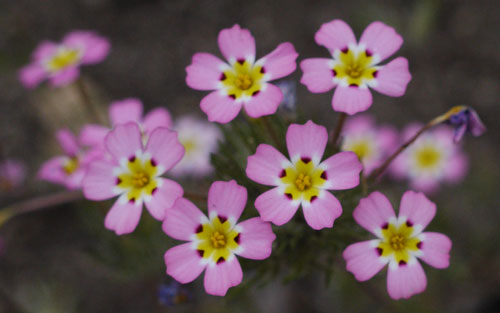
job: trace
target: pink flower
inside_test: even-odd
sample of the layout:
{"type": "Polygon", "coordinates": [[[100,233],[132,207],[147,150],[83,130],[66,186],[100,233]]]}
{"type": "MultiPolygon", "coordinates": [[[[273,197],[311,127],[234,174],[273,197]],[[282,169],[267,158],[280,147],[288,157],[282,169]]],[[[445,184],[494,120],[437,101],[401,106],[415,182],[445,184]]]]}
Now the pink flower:
{"type": "Polygon", "coordinates": [[[108,54],[110,49],[110,43],[106,38],[102,37],[91,31],[73,31],[65,36],[61,43],[56,43],[49,41],[45,41],[41,42],[32,54],[32,62],[24,67],[19,72],[19,78],[22,84],[27,88],[34,88],[45,79],[49,79],[50,83],[54,86],[60,86],[69,84],[79,77],[79,67],[82,65],[95,64],[104,60],[108,54]]]}
{"type": "Polygon", "coordinates": [[[20,186],[24,182],[26,175],[26,169],[24,164],[19,161],[12,159],[7,159],[0,164],[0,191],[4,191],[8,192],[13,190],[20,186]]]}
{"type": "Polygon", "coordinates": [[[449,253],[452,244],[449,238],[443,234],[431,232],[422,232],[435,215],[436,206],[421,193],[406,191],[402,198],[400,206],[399,217],[396,216],[390,202],[384,195],[378,192],[373,192],[366,198],[362,199],[353,212],[354,218],[358,224],[378,237],[378,238],[349,245],[342,254],[347,264],[347,270],[353,273],[357,281],[365,281],[371,278],[388,264],[387,288],[390,297],[394,299],[407,298],[424,291],[426,287],[426,276],[417,258],[436,268],[447,268],[449,264],[449,253]]]}
{"type": "Polygon", "coordinates": [[[117,200],[108,213],[105,220],[106,228],[113,230],[119,235],[132,232],[136,227],[139,221],[144,203],[152,216],[158,220],[164,219],[166,209],[172,206],[176,199],[182,196],[183,190],[179,184],[171,180],[162,178],[161,175],[178,163],[184,154],[184,149],[177,139],[177,133],[162,127],[158,127],[153,131],[143,146],[142,135],[139,127],[134,121],[114,127],[105,138],[104,144],[110,157],[94,161],[89,165],[88,172],[83,181],[83,192],[87,199],[94,200],[103,200],[118,196],[117,200]]]}
{"type": "Polygon", "coordinates": [[[391,127],[386,126],[382,127],[376,127],[374,120],[371,116],[365,115],[360,115],[347,120],[342,133],[343,137],[341,151],[354,151],[363,165],[364,169],[364,175],[368,174],[382,163],[389,154],[395,151],[398,138],[396,131],[391,127]]]}
{"type": "Polygon", "coordinates": [[[185,149],[185,154],[182,160],[171,170],[171,174],[177,176],[204,176],[210,174],[213,169],[210,161],[210,157],[212,153],[216,152],[219,140],[221,140],[222,135],[218,128],[212,123],[200,120],[190,117],[183,117],[176,122],[174,129],[178,132],[179,140],[185,149]]]}
{"type": "Polygon", "coordinates": [[[197,53],[192,57],[192,62],[186,69],[187,73],[186,82],[189,87],[199,90],[215,90],[201,100],[201,109],[207,114],[209,121],[223,123],[227,123],[235,118],[243,106],[249,116],[255,118],[275,113],[283,97],[281,90],[268,82],[286,76],[295,71],[296,67],[295,61],[298,55],[291,43],[282,43],[271,53],[256,61],[255,41],[248,29],[241,29],[239,25],[235,25],[231,28],[224,29],[219,33],[218,40],[219,47],[227,63],[208,53],[197,53]]]}
{"type": "Polygon", "coordinates": [[[345,112],[350,115],[366,110],[372,105],[372,96],[368,87],[388,96],[398,97],[403,95],[411,78],[408,68],[407,58],[399,57],[384,65],[377,65],[396,52],[402,44],[403,39],[394,29],[381,22],[373,22],[365,29],[358,43],[350,27],[343,20],[334,20],[323,25],[315,35],[316,43],[327,48],[333,58],[313,58],[303,60],[300,65],[303,72],[301,81],[312,93],[324,93],[337,86],[332,99],[332,106],[335,111],[345,112]]]}
{"type": "MultiPolygon", "coordinates": [[[[145,140],[157,127],[162,127],[171,128],[172,124],[171,114],[164,108],[157,108],[151,111],[143,117],[143,105],[140,99],[134,98],[127,98],[122,100],[111,102],[109,110],[109,114],[111,125],[115,126],[129,122],[134,122],[138,123],[145,140]]],[[[110,129],[102,125],[88,124],[82,129],[80,139],[83,144],[91,146],[103,146],[104,140],[110,129]]]]}
{"type": "Polygon", "coordinates": [[[255,201],[255,205],[264,221],[270,221],[277,225],[283,225],[289,221],[301,204],[306,222],[314,229],[319,229],[333,226],[334,220],[342,214],[342,208],[340,202],[327,190],[340,190],[353,188],[359,184],[359,176],[362,166],[354,152],[340,152],[321,162],[328,138],[326,128],[309,121],[305,125],[291,124],[287,131],[286,139],[290,161],[273,147],[266,144],[260,144],[255,154],[248,157],[246,173],[249,178],[258,183],[276,187],[260,195],[255,201]]]}
{"type": "MultiPolygon", "coordinates": [[[[439,184],[445,182],[455,183],[461,181],[467,172],[468,162],[459,145],[453,143],[454,133],[449,127],[442,126],[433,130],[425,132],[410,146],[399,156],[393,162],[390,169],[395,177],[401,179],[408,179],[411,187],[419,191],[427,192],[431,192],[435,191],[439,188],[439,184]]],[[[403,132],[403,140],[405,141],[415,134],[422,126],[415,123],[405,128],[403,132]]]]}
{"type": "Polygon", "coordinates": [[[45,162],[41,167],[38,173],[38,177],[44,180],[63,185],[68,189],[80,189],[82,181],[87,169],[88,164],[100,155],[93,151],[85,151],[73,133],[67,129],[61,129],[56,134],[57,139],[64,153],[64,155],[54,157],[45,162]]]}
{"type": "Polygon", "coordinates": [[[194,205],[189,201],[183,198],[178,199],[172,208],[167,209],[163,229],[166,234],[176,239],[190,242],[170,248],[165,254],[167,273],[181,283],[188,283],[194,280],[205,270],[204,284],[206,292],[213,295],[224,296],[229,288],[240,284],[242,280],[242,269],[235,255],[246,258],[260,260],[268,258],[272,251],[272,246],[275,236],[269,223],[265,223],[259,218],[252,218],[240,223],[237,222],[246,205],[247,199],[247,190],[233,181],[228,182],[218,181],[213,183],[208,194],[208,218],[194,205]]]}

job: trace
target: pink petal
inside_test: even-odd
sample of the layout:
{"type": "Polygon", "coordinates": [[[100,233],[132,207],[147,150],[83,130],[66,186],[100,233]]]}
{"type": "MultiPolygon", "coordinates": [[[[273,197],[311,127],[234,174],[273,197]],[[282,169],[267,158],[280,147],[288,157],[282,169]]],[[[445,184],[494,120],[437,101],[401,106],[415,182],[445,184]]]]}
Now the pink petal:
{"type": "Polygon", "coordinates": [[[371,115],[365,114],[361,114],[352,117],[346,120],[345,124],[343,129],[346,134],[362,134],[368,132],[372,132],[375,127],[375,123],[374,119],[371,115]]]}
{"type": "Polygon", "coordinates": [[[104,146],[104,139],[110,130],[109,128],[99,125],[92,124],[86,124],[82,129],[80,133],[79,140],[82,145],[91,146],[104,146]]]}
{"type": "Polygon", "coordinates": [[[239,247],[243,250],[237,254],[246,258],[260,260],[268,258],[271,254],[272,250],[272,244],[276,237],[271,228],[271,224],[262,221],[259,217],[251,218],[237,225],[241,228],[240,235],[239,247]]]}
{"type": "Polygon", "coordinates": [[[152,160],[163,167],[163,173],[169,170],[181,160],[184,155],[185,150],[181,143],[179,142],[177,132],[168,129],[163,127],[159,127],[152,132],[148,140],[145,150],[151,154],[152,160]]]}
{"type": "Polygon", "coordinates": [[[53,158],[52,158],[45,162],[41,167],[38,173],[39,178],[47,181],[59,184],[65,184],[67,176],[63,170],[63,166],[66,159],[66,157],[62,156],[58,156],[53,158]]]}
{"type": "Polygon", "coordinates": [[[189,87],[199,90],[216,90],[219,84],[225,63],[215,56],[208,53],[196,53],[192,58],[192,62],[186,69],[187,75],[186,82],[189,87]]]}
{"type": "Polygon", "coordinates": [[[196,250],[192,248],[192,243],[185,243],[171,248],[165,253],[164,258],[166,266],[166,273],[174,278],[174,279],[183,284],[191,282],[198,277],[205,268],[205,264],[201,263],[202,259],[196,250]]]}
{"type": "Polygon", "coordinates": [[[286,42],[280,44],[276,49],[259,60],[259,62],[262,62],[266,74],[270,75],[269,81],[281,78],[290,74],[294,72],[296,68],[296,61],[298,54],[295,50],[293,44],[286,42]]]}
{"type": "Polygon", "coordinates": [[[116,195],[113,189],[116,185],[116,177],[113,173],[114,164],[108,161],[103,160],[99,160],[93,162],[88,166],[87,173],[83,181],[83,192],[86,198],[92,200],[103,200],[111,198],[116,195]]]}
{"type": "Polygon", "coordinates": [[[436,212],[436,205],[432,202],[422,193],[417,193],[413,191],[406,191],[403,196],[401,200],[400,208],[399,213],[399,217],[406,217],[408,222],[409,221],[414,224],[421,225],[423,230],[433,218],[436,212]]]}
{"type": "Polygon", "coordinates": [[[334,221],[337,218],[342,214],[342,208],[340,203],[337,198],[327,191],[321,191],[318,197],[313,200],[310,205],[304,204],[302,206],[304,216],[307,223],[310,227],[316,230],[324,228],[329,228],[333,227],[334,221]]]}
{"type": "Polygon", "coordinates": [[[456,151],[455,150],[455,154],[449,158],[447,162],[444,175],[444,179],[449,182],[456,183],[462,180],[466,174],[468,169],[468,164],[466,156],[460,152],[456,151]]]}
{"type": "Polygon", "coordinates": [[[127,234],[133,232],[137,226],[139,222],[142,211],[142,203],[138,204],[130,201],[126,201],[126,197],[120,197],[114,204],[106,216],[105,221],[105,228],[115,231],[117,235],[127,234]]]}
{"type": "Polygon", "coordinates": [[[78,144],[77,139],[72,132],[68,129],[61,129],[56,132],[56,137],[61,147],[67,156],[76,156],[78,153],[80,149],[78,144]]]}
{"type": "Polygon", "coordinates": [[[141,121],[143,112],[143,104],[139,99],[135,98],[129,98],[121,100],[112,102],[109,108],[109,114],[112,126],[115,126],[120,124],[124,124],[128,122],[135,122],[139,123],[141,121]]]}
{"type": "Polygon", "coordinates": [[[394,267],[389,266],[387,277],[387,289],[391,298],[395,300],[403,298],[407,299],[416,294],[423,292],[426,288],[427,282],[425,274],[419,262],[417,261],[412,264],[408,264],[394,267]]]}
{"type": "Polygon", "coordinates": [[[83,51],[83,55],[81,61],[84,64],[94,64],[100,62],[106,58],[109,53],[111,46],[109,40],[103,37],[99,36],[93,32],[89,31],[75,31],[68,34],[63,40],[63,44],[83,51]]]}
{"type": "Polygon", "coordinates": [[[141,133],[139,128],[137,124],[133,122],[128,122],[130,123],[117,125],[116,127],[109,132],[105,138],[105,145],[107,149],[112,156],[118,160],[125,158],[129,158],[135,156],[136,152],[142,150],[141,133]]]}
{"type": "Polygon", "coordinates": [[[255,202],[255,206],[259,213],[263,221],[269,221],[276,225],[280,226],[288,222],[293,216],[296,212],[300,204],[300,201],[293,201],[288,198],[283,192],[280,187],[276,187],[262,194],[257,198],[255,202]]]}
{"type": "Polygon", "coordinates": [[[245,187],[238,185],[235,180],[228,181],[230,182],[220,181],[214,182],[211,186],[208,193],[208,208],[209,216],[211,212],[216,212],[218,216],[234,219],[234,222],[238,220],[247,202],[247,191],[245,187]]]}
{"type": "MultiPolygon", "coordinates": [[[[440,185],[439,184],[439,180],[436,179],[432,177],[413,177],[412,179],[411,177],[409,184],[412,189],[429,194],[435,193],[439,189],[440,185]]],[[[405,170],[407,174],[407,167],[405,170]]]]}
{"type": "Polygon", "coordinates": [[[18,74],[18,78],[25,88],[31,89],[35,87],[43,81],[48,75],[44,68],[38,64],[33,63],[21,68],[18,74]]]}
{"type": "Polygon", "coordinates": [[[149,134],[158,127],[172,128],[172,121],[170,113],[164,108],[156,108],[148,113],[145,117],[143,121],[143,125],[146,133],[149,134]]]}
{"type": "Polygon", "coordinates": [[[50,41],[44,40],[38,45],[32,54],[32,59],[37,62],[43,61],[48,58],[54,55],[59,45],[55,43],[50,41]]]}
{"type": "Polygon", "coordinates": [[[56,87],[67,85],[75,81],[78,77],[80,73],[79,68],[80,67],[74,66],[73,67],[69,67],[62,70],[52,75],[49,79],[52,85],[56,87]]]}
{"type": "Polygon", "coordinates": [[[451,250],[452,244],[451,240],[446,236],[442,234],[433,232],[425,232],[421,235],[425,236],[421,245],[421,250],[423,253],[423,255],[419,257],[425,262],[433,267],[442,269],[449,267],[449,257],[450,259],[449,251],[451,250]]]}
{"type": "Polygon", "coordinates": [[[233,258],[229,261],[225,261],[220,263],[214,264],[209,264],[206,268],[204,282],[205,289],[208,294],[219,296],[224,296],[229,288],[240,284],[243,276],[241,266],[236,258],[233,258]]]}
{"type": "Polygon", "coordinates": [[[285,164],[290,164],[289,162],[278,150],[271,146],[266,144],[260,144],[257,148],[256,153],[248,157],[246,172],[247,176],[252,180],[263,185],[276,186],[278,185],[278,181],[285,164]]]}
{"type": "Polygon", "coordinates": [[[357,223],[364,228],[372,233],[376,234],[378,230],[384,226],[384,224],[388,223],[391,218],[395,218],[395,214],[391,204],[387,198],[381,193],[376,191],[371,193],[368,197],[361,199],[360,202],[353,212],[353,216],[357,223]]]}
{"type": "Polygon", "coordinates": [[[202,225],[202,221],[206,218],[202,212],[192,203],[188,200],[184,198],[177,199],[172,207],[166,210],[165,217],[162,227],[163,231],[172,238],[179,240],[191,240],[192,235],[198,231],[198,227],[202,225]]]}
{"type": "Polygon", "coordinates": [[[350,115],[355,114],[359,112],[366,111],[372,104],[372,97],[371,93],[368,88],[362,88],[354,86],[342,87],[344,86],[338,86],[335,91],[332,100],[332,106],[334,110],[340,112],[344,112],[350,115]]]}
{"type": "Polygon", "coordinates": [[[353,274],[358,281],[365,281],[370,279],[382,269],[389,261],[381,259],[377,251],[373,241],[369,241],[364,241],[349,245],[343,252],[343,257],[347,264],[346,269],[353,274]]]}
{"type": "Polygon", "coordinates": [[[363,167],[355,153],[348,151],[346,152],[339,152],[321,163],[325,167],[328,184],[327,189],[338,190],[350,189],[359,185],[359,174],[363,168],[363,167]]]}
{"type": "Polygon", "coordinates": [[[364,44],[369,51],[374,54],[378,54],[380,58],[380,62],[396,52],[401,46],[403,42],[403,38],[398,34],[396,33],[395,29],[381,22],[377,21],[367,26],[362,35],[360,39],[359,44],[364,44]]]}
{"type": "Polygon", "coordinates": [[[183,188],[176,182],[168,179],[158,178],[162,183],[153,193],[151,200],[145,202],[147,208],[150,213],[154,218],[158,220],[163,221],[165,217],[165,211],[173,206],[174,202],[183,195],[183,188]]]}
{"type": "Polygon", "coordinates": [[[243,104],[245,110],[248,115],[253,118],[257,118],[262,116],[274,114],[283,99],[283,95],[280,88],[274,85],[270,84],[266,84],[266,88],[262,90],[257,94],[251,97],[251,99],[243,104]]]}
{"type": "Polygon", "coordinates": [[[240,111],[242,106],[242,102],[235,102],[235,100],[227,95],[223,94],[219,91],[214,91],[203,98],[200,105],[203,112],[207,114],[209,121],[213,122],[224,123],[228,123],[236,117],[240,111]]]}
{"type": "Polygon", "coordinates": [[[387,64],[383,66],[377,71],[376,84],[373,89],[383,94],[394,97],[399,97],[404,95],[407,86],[411,79],[411,75],[408,68],[408,62],[406,58],[402,57],[398,57],[387,64]]]}
{"type": "Polygon", "coordinates": [[[308,121],[305,125],[291,124],[287,130],[286,139],[289,155],[293,163],[298,158],[310,158],[317,163],[321,160],[328,140],[328,136],[326,128],[311,121],[308,121]]]}
{"type": "Polygon", "coordinates": [[[310,92],[315,93],[322,93],[331,90],[335,85],[332,69],[329,64],[331,61],[331,59],[319,58],[311,58],[303,60],[300,64],[303,74],[300,82],[306,86],[310,92]]]}
{"type": "Polygon", "coordinates": [[[334,50],[342,49],[347,47],[351,44],[356,44],[356,39],[352,30],[348,24],[341,20],[333,20],[333,21],[323,24],[315,35],[315,39],[316,43],[325,47],[333,54],[334,50]]]}
{"type": "Polygon", "coordinates": [[[235,24],[232,28],[224,29],[219,33],[218,38],[218,44],[221,51],[225,58],[231,62],[233,62],[239,59],[255,59],[255,41],[249,30],[245,29],[241,29],[239,25],[235,24]]]}

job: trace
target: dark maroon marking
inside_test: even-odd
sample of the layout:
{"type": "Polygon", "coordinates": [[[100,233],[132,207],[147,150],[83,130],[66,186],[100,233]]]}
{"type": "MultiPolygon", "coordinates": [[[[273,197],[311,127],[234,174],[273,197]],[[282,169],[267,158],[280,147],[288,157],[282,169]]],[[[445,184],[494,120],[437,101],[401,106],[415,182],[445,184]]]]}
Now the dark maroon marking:
{"type": "Polygon", "coordinates": [[[292,194],[290,193],[285,193],[285,195],[288,199],[292,200],[293,198],[292,194]]]}
{"type": "Polygon", "coordinates": [[[409,219],[408,221],[407,219],[406,224],[408,227],[412,227],[414,225],[409,219]]]}
{"type": "Polygon", "coordinates": [[[136,160],[136,156],[132,156],[129,158],[129,162],[134,162],[136,160]]]}
{"type": "Polygon", "coordinates": [[[238,234],[234,239],[234,240],[238,245],[240,242],[240,234],[238,234]]]}
{"type": "Polygon", "coordinates": [[[383,249],[379,247],[377,247],[376,250],[377,253],[380,257],[383,253],[383,249]]]}
{"type": "Polygon", "coordinates": [[[325,180],[327,180],[327,175],[326,171],[323,171],[320,177],[325,180]]]}
{"type": "Polygon", "coordinates": [[[152,160],[151,158],[150,163],[153,167],[156,167],[157,166],[157,162],[153,159],[152,160]]]}
{"type": "Polygon", "coordinates": [[[220,257],[219,258],[216,263],[219,264],[225,262],[225,260],[222,256],[220,257]]]}
{"type": "Polygon", "coordinates": [[[286,176],[286,171],[287,170],[283,169],[282,170],[280,173],[279,177],[282,178],[286,176]]]}
{"type": "Polygon", "coordinates": [[[349,87],[354,88],[358,88],[358,85],[355,83],[351,84],[350,83],[349,87]]]}
{"type": "Polygon", "coordinates": [[[236,95],[235,94],[232,94],[228,96],[234,100],[236,99],[236,95]]]}
{"type": "Polygon", "coordinates": [[[382,229],[388,229],[389,225],[388,223],[385,223],[382,225],[382,229]]]}
{"type": "Polygon", "coordinates": [[[400,260],[399,262],[399,266],[405,266],[407,264],[404,260],[400,260]]]}
{"type": "Polygon", "coordinates": [[[253,96],[255,96],[259,94],[260,92],[260,90],[257,90],[253,92],[252,95],[253,96]]]}
{"type": "Polygon", "coordinates": [[[221,81],[223,81],[227,78],[225,74],[223,73],[222,73],[219,79],[221,81]]]}
{"type": "Polygon", "coordinates": [[[310,162],[311,162],[311,158],[307,157],[303,157],[301,158],[302,162],[304,162],[306,164],[310,162]]]}
{"type": "Polygon", "coordinates": [[[421,242],[418,242],[416,246],[417,246],[418,249],[422,249],[423,243],[424,242],[419,241],[421,242]]]}
{"type": "Polygon", "coordinates": [[[311,203],[315,201],[318,197],[314,195],[314,196],[311,197],[310,200],[311,203]]]}
{"type": "Polygon", "coordinates": [[[266,72],[265,68],[263,67],[261,67],[260,72],[263,74],[267,73],[266,72]]]}
{"type": "Polygon", "coordinates": [[[156,186],[152,191],[152,195],[154,195],[158,188],[156,186]]]}
{"type": "Polygon", "coordinates": [[[204,251],[205,250],[199,250],[198,248],[197,252],[200,257],[203,257],[204,251]]]}
{"type": "Polygon", "coordinates": [[[336,69],[335,71],[333,68],[332,73],[334,77],[338,75],[337,74],[336,69]]]}
{"type": "Polygon", "coordinates": [[[117,185],[121,184],[122,180],[120,178],[116,178],[116,185],[117,185]]]}
{"type": "Polygon", "coordinates": [[[372,72],[374,73],[372,74],[374,78],[376,78],[378,74],[378,70],[374,71],[376,72],[372,72]]]}
{"type": "Polygon", "coordinates": [[[343,53],[347,53],[349,51],[348,47],[343,47],[345,48],[341,49],[342,54],[343,53]]]}
{"type": "Polygon", "coordinates": [[[128,201],[131,203],[135,203],[135,198],[132,198],[128,201]]]}
{"type": "Polygon", "coordinates": [[[373,54],[371,51],[367,49],[365,52],[365,53],[367,57],[371,57],[373,54]]]}
{"type": "Polygon", "coordinates": [[[218,215],[218,218],[221,223],[225,223],[223,222],[227,221],[227,217],[218,215]]]}
{"type": "Polygon", "coordinates": [[[245,60],[244,58],[241,58],[236,61],[242,65],[244,64],[245,60]]]}
{"type": "Polygon", "coordinates": [[[195,232],[197,233],[201,233],[203,230],[203,225],[201,224],[196,228],[195,232]]]}

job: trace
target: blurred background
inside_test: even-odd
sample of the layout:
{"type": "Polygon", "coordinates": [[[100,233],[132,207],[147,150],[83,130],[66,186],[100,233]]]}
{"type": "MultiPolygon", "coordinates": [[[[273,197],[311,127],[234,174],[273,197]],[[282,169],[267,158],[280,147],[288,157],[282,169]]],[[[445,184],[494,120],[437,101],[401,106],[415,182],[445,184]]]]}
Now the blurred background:
{"type": "MultiPolygon", "coordinates": [[[[29,62],[32,51],[41,40],[59,41],[67,32],[77,29],[94,30],[111,41],[112,51],[103,63],[81,69],[93,100],[100,104],[104,113],[110,101],[130,97],[142,98],[147,110],[159,106],[165,107],[176,117],[191,113],[206,118],[198,106],[204,93],[189,89],[185,83],[185,69],[194,53],[204,51],[218,55],[217,32],[236,23],[251,30],[256,39],[258,56],[263,56],[284,41],[291,41],[299,53],[299,61],[308,57],[328,57],[327,50],[314,44],[314,35],[322,23],[339,18],[350,24],[358,36],[371,21],[380,20],[394,27],[404,38],[404,44],[397,54],[408,58],[413,78],[404,97],[394,98],[374,94],[374,104],[370,111],[379,123],[392,124],[400,129],[410,121],[426,122],[454,105],[463,104],[474,107],[488,128],[487,133],[479,138],[467,137],[462,145],[470,160],[469,172],[463,183],[444,187],[430,198],[438,205],[438,214],[428,229],[447,234],[453,241],[450,268],[439,271],[424,265],[428,280],[427,291],[406,301],[392,301],[386,293],[384,272],[366,283],[359,283],[346,271],[340,253],[335,258],[333,276],[327,285],[322,274],[313,272],[286,283],[280,273],[267,281],[245,288],[245,282],[256,273],[245,272],[243,286],[220,298],[205,295],[201,278],[179,290],[165,274],[163,254],[172,244],[161,231],[160,225],[145,213],[135,234],[118,237],[103,227],[103,219],[111,203],[92,204],[84,200],[17,216],[0,227],[0,312],[289,312],[500,312],[500,246],[498,181],[500,177],[500,105],[500,51],[498,47],[500,30],[500,2],[486,0],[352,1],[263,1],[71,0],[0,0],[0,145],[3,155],[26,163],[28,179],[21,187],[0,193],[0,206],[63,190],[58,186],[37,180],[36,173],[43,161],[60,152],[52,133],[62,126],[76,131],[88,120],[71,86],[54,89],[45,84],[34,90],[25,90],[16,78],[18,69],[29,62]],[[171,289],[187,299],[180,304],[166,305],[171,289]]],[[[337,116],[330,107],[331,93],[313,94],[297,84],[297,106],[316,122],[333,129],[337,116]]],[[[397,207],[405,186],[387,182],[381,187],[397,207]]],[[[183,182],[184,189],[205,193],[211,180],[183,182]]],[[[290,78],[298,83],[301,73],[298,69],[290,78]]]]}

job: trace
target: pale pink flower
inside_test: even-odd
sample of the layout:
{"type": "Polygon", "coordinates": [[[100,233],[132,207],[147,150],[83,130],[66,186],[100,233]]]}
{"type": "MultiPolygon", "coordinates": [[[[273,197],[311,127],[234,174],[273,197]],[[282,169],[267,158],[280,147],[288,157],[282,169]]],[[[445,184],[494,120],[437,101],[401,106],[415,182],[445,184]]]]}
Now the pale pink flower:
{"type": "MultiPolygon", "coordinates": [[[[423,134],[399,156],[394,160],[390,168],[393,175],[399,179],[407,179],[413,189],[425,192],[432,192],[437,190],[440,184],[445,182],[454,183],[461,181],[467,172],[468,164],[467,159],[460,146],[453,142],[454,133],[448,126],[440,126],[435,129],[427,131],[423,134]]],[[[408,126],[403,132],[402,141],[405,141],[412,137],[423,125],[415,123],[408,126]]]]}
{"type": "Polygon", "coordinates": [[[87,65],[99,63],[105,59],[109,52],[110,48],[110,43],[106,38],[102,37],[91,31],[73,31],[65,36],[60,44],[49,41],[44,41],[39,44],[32,54],[32,62],[24,67],[19,72],[19,78],[22,84],[27,88],[33,88],[40,84],[44,79],[48,79],[53,86],[60,86],[69,84],[78,78],[81,65],[87,65]]]}
{"type": "Polygon", "coordinates": [[[334,220],[342,214],[342,208],[340,202],[327,190],[341,190],[353,188],[359,184],[359,176],[362,166],[354,152],[340,152],[321,162],[328,139],[326,128],[309,121],[303,125],[293,124],[289,126],[286,136],[287,147],[290,158],[289,160],[273,147],[266,144],[260,144],[255,154],[248,157],[246,173],[251,180],[261,184],[276,187],[260,195],[255,201],[255,205],[264,221],[270,221],[278,226],[287,223],[293,216],[301,205],[307,223],[314,229],[320,229],[333,226],[334,220]]]}
{"type": "Polygon", "coordinates": [[[172,238],[189,242],[170,248],[165,254],[166,272],[181,283],[188,283],[194,280],[205,270],[204,283],[206,292],[213,295],[224,296],[229,288],[240,284],[242,280],[242,270],[236,255],[246,258],[260,260],[268,258],[272,251],[272,244],[276,237],[273,232],[270,224],[264,222],[258,217],[237,223],[246,205],[247,199],[247,190],[233,181],[228,182],[218,181],[211,185],[208,195],[208,218],[191,202],[183,198],[178,199],[172,208],[167,209],[163,229],[172,238]]]}
{"type": "Polygon", "coordinates": [[[345,112],[350,115],[366,110],[372,105],[372,96],[368,87],[388,96],[397,97],[404,95],[407,85],[411,79],[406,58],[399,57],[384,65],[379,65],[379,63],[395,53],[402,45],[403,39],[394,29],[381,22],[374,22],[366,27],[358,43],[350,27],[343,20],[335,20],[323,24],[315,35],[316,43],[327,48],[333,58],[313,58],[303,60],[300,65],[303,72],[301,81],[312,93],[324,93],[336,87],[332,100],[332,106],[335,111],[345,112]]]}
{"type": "Polygon", "coordinates": [[[132,232],[138,224],[142,211],[143,203],[155,219],[163,220],[165,216],[165,210],[173,205],[176,199],[182,196],[183,190],[179,183],[160,177],[167,171],[180,161],[184,153],[184,149],[177,139],[177,133],[162,127],[156,128],[150,135],[147,142],[143,144],[142,134],[138,124],[134,122],[129,122],[117,126],[109,132],[104,141],[104,146],[109,154],[109,158],[103,158],[92,162],[88,168],[88,172],[83,181],[83,192],[87,199],[94,200],[104,200],[118,196],[117,200],[108,213],[105,219],[106,228],[113,230],[119,235],[132,232]]]}
{"type": "Polygon", "coordinates": [[[298,55],[291,43],[281,43],[274,51],[256,61],[256,52],[255,41],[249,30],[241,29],[239,25],[235,25],[231,28],[224,29],[219,33],[218,44],[221,52],[226,59],[227,63],[208,53],[197,53],[192,57],[192,62],[186,69],[187,73],[186,82],[189,87],[199,90],[215,90],[201,100],[201,108],[207,115],[210,122],[228,123],[236,117],[243,106],[249,116],[255,118],[275,113],[283,97],[281,90],[276,86],[267,82],[278,79],[288,75],[297,69],[295,61],[298,55]]]}
{"type": "Polygon", "coordinates": [[[0,163],[0,191],[10,191],[15,189],[21,186],[25,179],[26,175],[26,170],[25,165],[21,162],[17,160],[13,159],[7,159],[0,163]]]}
{"type": "Polygon", "coordinates": [[[388,126],[384,126],[376,127],[373,117],[366,115],[360,115],[347,120],[342,133],[343,138],[341,148],[342,151],[354,151],[363,165],[365,175],[369,174],[372,170],[379,166],[388,156],[396,150],[396,146],[398,142],[398,136],[396,130],[388,126]]]}
{"type": "Polygon", "coordinates": [[[417,259],[419,258],[430,266],[441,269],[449,267],[449,254],[452,244],[449,238],[443,234],[431,232],[422,232],[433,218],[436,212],[436,206],[421,193],[408,191],[402,196],[398,218],[396,216],[391,204],[387,198],[379,192],[373,192],[366,198],[362,199],[352,214],[358,224],[375,235],[376,239],[356,243],[348,246],[342,254],[347,264],[347,270],[354,274],[355,278],[359,281],[365,281],[370,279],[388,264],[387,289],[392,299],[408,298],[425,290],[427,282],[423,269],[417,259]]]}

